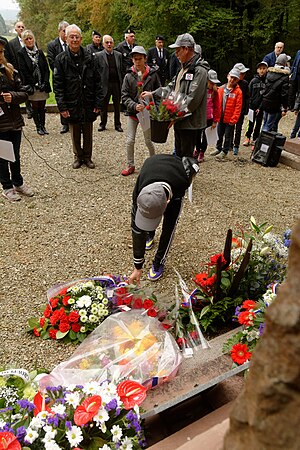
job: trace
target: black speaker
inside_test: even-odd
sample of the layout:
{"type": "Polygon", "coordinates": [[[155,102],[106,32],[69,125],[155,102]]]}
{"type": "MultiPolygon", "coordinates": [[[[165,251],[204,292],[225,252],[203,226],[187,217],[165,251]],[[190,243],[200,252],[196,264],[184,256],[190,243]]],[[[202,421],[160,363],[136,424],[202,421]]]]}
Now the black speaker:
{"type": "Polygon", "coordinates": [[[259,136],[255,144],[252,156],[252,161],[267,166],[274,167],[278,164],[286,139],[281,133],[273,132],[262,131],[259,136]]]}

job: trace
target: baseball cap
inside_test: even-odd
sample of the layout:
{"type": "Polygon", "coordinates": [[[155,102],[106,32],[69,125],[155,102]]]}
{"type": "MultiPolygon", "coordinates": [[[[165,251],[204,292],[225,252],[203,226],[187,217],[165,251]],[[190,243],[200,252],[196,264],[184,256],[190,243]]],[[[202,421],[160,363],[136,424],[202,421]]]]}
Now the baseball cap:
{"type": "Polygon", "coordinates": [[[169,45],[169,48],[188,47],[194,47],[195,43],[195,41],[193,37],[188,33],[184,33],[186,34],[179,35],[176,40],[174,44],[169,45]]]}
{"type": "Polygon", "coordinates": [[[256,66],[256,68],[258,68],[263,65],[265,65],[268,69],[268,63],[266,61],[263,61],[259,62],[256,66]]]}
{"type": "Polygon", "coordinates": [[[240,70],[236,69],[238,68],[234,68],[230,70],[229,75],[230,75],[239,79],[240,77],[240,70]]]}
{"type": "Polygon", "coordinates": [[[284,53],[282,53],[277,57],[276,62],[277,63],[275,64],[284,66],[286,65],[289,60],[290,62],[291,57],[288,55],[284,53]]]}
{"type": "Polygon", "coordinates": [[[217,73],[217,72],[211,69],[208,72],[208,80],[214,83],[222,83],[218,80],[217,73]]]}
{"type": "Polygon", "coordinates": [[[161,220],[165,210],[167,206],[168,199],[166,194],[165,187],[169,187],[171,189],[169,185],[165,183],[159,182],[155,182],[148,185],[143,188],[138,196],[137,201],[137,208],[135,220],[135,223],[138,228],[145,231],[154,231],[158,226],[161,220]]]}
{"type": "Polygon", "coordinates": [[[145,47],[139,46],[134,46],[130,54],[131,56],[135,53],[140,54],[147,56],[147,54],[144,48],[145,47]]]}
{"type": "Polygon", "coordinates": [[[249,69],[248,67],[247,69],[243,63],[238,63],[236,64],[235,64],[233,68],[236,69],[237,69],[242,73],[244,73],[248,71],[249,69]]]}

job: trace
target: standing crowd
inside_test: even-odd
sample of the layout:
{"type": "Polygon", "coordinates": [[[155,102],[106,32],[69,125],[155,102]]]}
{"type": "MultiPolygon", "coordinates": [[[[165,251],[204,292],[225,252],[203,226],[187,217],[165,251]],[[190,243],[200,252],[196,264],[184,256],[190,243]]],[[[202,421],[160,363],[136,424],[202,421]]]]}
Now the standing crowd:
{"type": "Polygon", "coordinates": [[[155,230],[163,216],[162,233],[152,267],[148,275],[150,280],[156,280],[162,276],[165,262],[174,234],[184,195],[198,169],[197,163],[203,162],[208,145],[207,132],[216,132],[216,146],[211,154],[220,160],[226,159],[229,151],[233,150],[233,156],[238,156],[244,119],[248,114],[249,122],[243,146],[253,145],[262,130],[268,132],[277,132],[280,119],[290,110],[296,113],[296,121],[290,138],[300,137],[300,49],[290,67],[290,57],[283,52],[284,45],[281,41],[275,45],[274,51],[265,56],[257,65],[257,73],[249,83],[244,79],[249,69],[242,63],[236,63],[228,73],[226,84],[220,86],[217,73],[202,56],[202,48],[189,33],[179,35],[174,44],[168,46],[175,51],[171,54],[164,46],[165,40],[162,35],[156,35],[155,46],[147,51],[135,42],[135,31],[129,27],[125,32],[124,40],[115,47],[114,38],[109,35],[102,36],[95,29],[92,33],[92,43],[83,48],[81,29],[76,25],[63,21],[58,24],[58,36],[47,45],[47,58],[36,42],[34,34],[19,21],[15,27],[18,36],[8,42],[0,36],[0,140],[11,142],[15,161],[9,161],[0,157],[0,178],[4,197],[11,201],[21,200],[20,195],[34,196],[33,190],[24,183],[21,173],[20,156],[21,132],[24,123],[20,110],[20,104],[25,102],[28,119],[33,117],[37,133],[42,136],[48,133],[46,126],[45,104],[51,90],[49,65],[53,73],[52,85],[61,119],[61,133],[70,133],[74,157],[72,169],[79,169],[83,164],[90,169],[96,168],[92,159],[93,141],[93,124],[100,115],[98,131],[105,132],[108,120],[108,106],[111,98],[114,106],[114,127],[116,132],[123,132],[121,121],[121,103],[127,120],[126,154],[127,164],[120,174],[127,176],[135,173],[134,150],[137,129],[142,114],[146,114],[150,100],[157,105],[164,99],[179,96],[185,100],[187,114],[174,122],[174,137],[175,147],[172,155],[156,155],[149,128],[142,128],[145,143],[150,155],[141,170],[133,193],[132,222],[134,269],[129,281],[139,283],[146,250],[151,249],[154,243],[155,230]]]}

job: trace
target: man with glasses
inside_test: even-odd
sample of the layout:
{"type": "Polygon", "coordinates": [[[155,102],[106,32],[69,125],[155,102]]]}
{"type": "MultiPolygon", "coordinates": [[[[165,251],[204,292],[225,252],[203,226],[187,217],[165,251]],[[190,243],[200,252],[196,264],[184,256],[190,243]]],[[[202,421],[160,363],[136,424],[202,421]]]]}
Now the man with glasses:
{"type": "Polygon", "coordinates": [[[100,73],[96,66],[95,56],[86,51],[81,45],[82,39],[82,34],[80,29],[77,25],[73,24],[66,27],[66,34],[68,47],[66,51],[59,54],[55,60],[53,76],[53,85],[58,108],[62,116],[67,120],[70,125],[70,129],[74,156],[73,169],[79,169],[84,163],[89,169],[94,169],[95,165],[92,160],[92,146],[93,124],[98,114],[103,103],[103,97],[100,73]],[[84,138],[81,146],[81,134],[84,138]]]}
{"type": "MultiPolygon", "coordinates": [[[[61,21],[58,25],[58,37],[51,41],[47,45],[47,57],[49,65],[52,71],[54,70],[54,64],[56,56],[67,49],[66,36],[65,32],[66,28],[69,24],[69,23],[65,21],[61,21]]],[[[65,119],[61,115],[61,124],[62,126],[60,132],[61,134],[69,132],[69,126],[65,119]]]]}
{"type": "Polygon", "coordinates": [[[121,85],[122,85],[122,55],[118,52],[114,51],[114,39],[109,35],[103,35],[103,42],[104,50],[96,54],[96,59],[99,65],[101,77],[104,99],[103,109],[101,111],[101,119],[98,131],[104,131],[106,127],[108,115],[108,107],[111,96],[112,98],[114,109],[114,122],[115,130],[119,132],[124,132],[121,126],[120,117],[121,85]]]}

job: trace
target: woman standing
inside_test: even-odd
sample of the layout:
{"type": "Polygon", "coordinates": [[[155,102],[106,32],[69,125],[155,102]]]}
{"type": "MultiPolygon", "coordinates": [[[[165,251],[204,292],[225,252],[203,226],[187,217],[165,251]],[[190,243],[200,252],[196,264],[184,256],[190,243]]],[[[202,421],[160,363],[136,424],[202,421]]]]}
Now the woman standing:
{"type": "Polygon", "coordinates": [[[36,47],[34,35],[31,30],[25,30],[22,34],[22,39],[24,43],[24,47],[18,52],[18,57],[20,72],[24,84],[30,87],[30,91],[29,100],[32,106],[33,112],[33,118],[36,125],[37,133],[40,135],[49,134],[45,128],[45,104],[51,90],[49,79],[50,73],[47,61],[43,51],[36,47]]]}
{"type": "Polygon", "coordinates": [[[28,196],[33,196],[34,194],[30,188],[24,184],[20,169],[20,155],[21,129],[24,124],[20,111],[20,104],[26,101],[28,97],[23,87],[18,74],[14,69],[12,65],[7,62],[4,56],[4,50],[6,43],[4,39],[0,38],[0,140],[11,142],[14,150],[15,162],[10,162],[0,157],[0,179],[3,189],[3,196],[10,201],[17,201],[21,199],[19,193],[28,196]]]}

